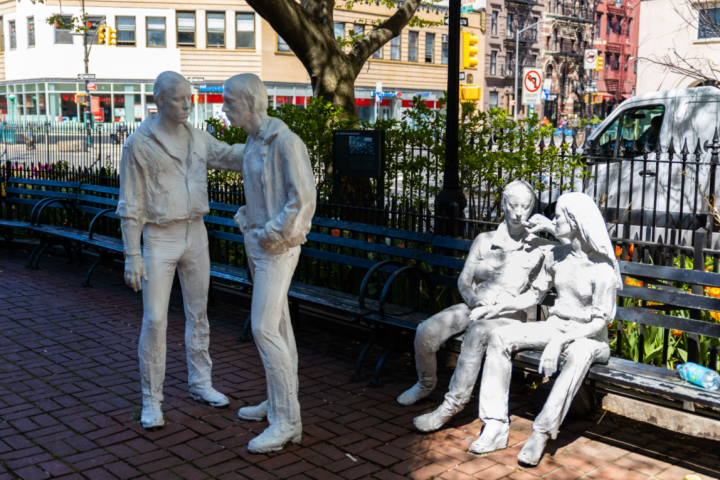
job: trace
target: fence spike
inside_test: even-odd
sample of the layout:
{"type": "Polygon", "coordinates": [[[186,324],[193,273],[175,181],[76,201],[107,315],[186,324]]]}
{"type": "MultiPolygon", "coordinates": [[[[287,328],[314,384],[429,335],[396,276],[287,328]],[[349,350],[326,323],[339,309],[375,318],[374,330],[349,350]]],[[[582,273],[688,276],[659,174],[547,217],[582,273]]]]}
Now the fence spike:
{"type": "Polygon", "coordinates": [[[699,162],[702,154],[702,149],[700,141],[700,140],[698,137],[696,147],[693,153],[696,157],[696,162],[699,162]]]}
{"type": "Polygon", "coordinates": [[[669,154],[670,158],[670,159],[677,153],[674,146],[674,137],[671,136],[667,152],[669,154]]]}
{"type": "Polygon", "coordinates": [[[554,136],[551,136],[550,143],[549,142],[549,147],[552,147],[550,148],[557,146],[555,145],[554,136]]]}
{"type": "Polygon", "coordinates": [[[681,156],[682,154],[685,159],[689,154],[689,151],[687,143],[687,137],[686,139],[685,137],[684,142],[681,152],[681,156]]]}

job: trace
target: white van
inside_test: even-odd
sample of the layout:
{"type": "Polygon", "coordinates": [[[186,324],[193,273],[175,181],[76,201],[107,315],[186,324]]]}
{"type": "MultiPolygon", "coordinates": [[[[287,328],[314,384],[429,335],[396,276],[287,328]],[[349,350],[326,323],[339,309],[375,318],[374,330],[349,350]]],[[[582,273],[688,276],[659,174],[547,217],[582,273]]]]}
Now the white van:
{"type": "MultiPolygon", "coordinates": [[[[713,86],[687,89],[659,91],[636,96],[623,102],[589,137],[589,141],[596,141],[607,156],[607,161],[599,160],[592,168],[593,178],[585,181],[585,191],[596,198],[610,221],[622,215],[629,207],[630,213],[623,221],[629,220],[634,227],[630,234],[639,233],[640,239],[645,240],[648,233],[647,226],[656,225],[648,239],[654,241],[662,234],[667,242],[666,227],[684,230],[685,234],[702,226],[707,228],[707,203],[704,196],[696,193],[698,184],[703,194],[716,193],[717,188],[709,192],[709,181],[711,150],[707,148],[707,143],[712,143],[715,129],[720,129],[720,89],[713,86]],[[645,162],[637,150],[638,142],[647,144],[651,151],[645,162]],[[683,165],[681,152],[686,141],[690,153],[683,165]],[[671,163],[667,152],[672,141],[675,153],[671,163]],[[702,151],[697,162],[696,149],[699,141],[702,151]],[[619,140],[626,149],[625,155],[620,155],[619,140]],[[657,143],[659,141],[662,153],[656,158],[657,143]]],[[[617,234],[625,236],[620,228],[617,234]]]]}

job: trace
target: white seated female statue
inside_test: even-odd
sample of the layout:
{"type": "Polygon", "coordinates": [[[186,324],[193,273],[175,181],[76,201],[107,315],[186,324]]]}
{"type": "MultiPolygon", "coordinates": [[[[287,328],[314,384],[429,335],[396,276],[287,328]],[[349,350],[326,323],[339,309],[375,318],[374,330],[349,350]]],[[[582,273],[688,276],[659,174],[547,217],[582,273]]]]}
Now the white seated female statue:
{"type": "Polygon", "coordinates": [[[556,438],[560,426],[591,365],[595,363],[607,363],[610,355],[607,328],[613,321],[616,310],[616,291],[622,289],[622,280],[605,223],[598,208],[590,197],[581,192],[561,195],[557,203],[555,220],[551,222],[541,215],[535,215],[529,221],[529,232],[548,231],[563,243],[546,254],[542,271],[527,292],[493,305],[476,308],[471,315],[475,319],[494,317],[504,312],[523,310],[536,304],[553,285],[558,295],[546,321],[525,324],[520,329],[515,325],[504,326],[491,331],[480,390],[480,417],[485,424],[481,437],[470,446],[470,452],[483,454],[507,447],[509,434],[508,399],[512,367],[511,356],[519,350],[544,349],[538,371],[549,378],[557,371],[559,361],[562,369],[541,412],[533,423],[533,434],[518,455],[519,462],[529,465],[538,465],[549,438],[556,438]]]}

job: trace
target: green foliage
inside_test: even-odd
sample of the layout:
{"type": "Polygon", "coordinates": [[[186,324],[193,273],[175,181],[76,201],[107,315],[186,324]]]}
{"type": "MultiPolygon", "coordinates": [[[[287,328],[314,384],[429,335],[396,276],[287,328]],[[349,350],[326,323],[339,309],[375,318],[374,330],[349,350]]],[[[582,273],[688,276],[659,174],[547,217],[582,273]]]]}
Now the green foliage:
{"type": "MultiPolygon", "coordinates": [[[[342,109],[333,107],[320,99],[312,98],[306,108],[285,103],[279,109],[269,108],[268,114],[284,121],[306,144],[316,177],[318,191],[327,194],[331,185],[332,147],[332,131],[336,129],[379,129],[385,131],[386,196],[416,206],[419,202],[435,195],[441,190],[445,158],[444,134],[447,120],[444,109],[429,108],[420,97],[416,97],[412,108],[405,111],[403,120],[388,119],[372,123],[344,118],[342,109]],[[395,184],[402,187],[400,194],[395,192],[395,184]]],[[[577,170],[582,164],[579,156],[572,156],[566,146],[540,148],[541,139],[551,137],[552,126],[541,126],[537,116],[514,121],[503,109],[493,109],[488,112],[477,111],[472,103],[463,104],[464,122],[459,125],[459,156],[461,185],[464,191],[479,193],[491,199],[495,208],[499,206],[502,191],[507,184],[517,179],[524,179],[532,183],[541,191],[551,185],[554,190],[570,186],[567,177],[584,174],[577,170]],[[561,187],[560,180],[563,176],[566,180],[561,187]]],[[[231,144],[244,142],[248,135],[239,128],[233,128],[216,119],[209,119],[208,124],[212,127],[214,136],[231,144]]],[[[236,174],[225,172],[210,173],[211,179],[227,183],[238,182],[236,174]]],[[[447,103],[444,98],[439,101],[443,106],[447,103]]]]}

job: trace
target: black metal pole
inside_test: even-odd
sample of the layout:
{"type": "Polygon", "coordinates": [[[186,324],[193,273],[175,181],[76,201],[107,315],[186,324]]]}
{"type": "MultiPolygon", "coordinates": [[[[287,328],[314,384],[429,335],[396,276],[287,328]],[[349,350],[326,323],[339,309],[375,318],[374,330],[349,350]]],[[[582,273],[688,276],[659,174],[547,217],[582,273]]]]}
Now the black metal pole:
{"type": "MultiPolygon", "coordinates": [[[[461,0],[449,0],[449,31],[447,87],[447,97],[446,148],[446,153],[443,182],[443,187],[436,199],[436,213],[440,215],[449,216],[450,206],[453,202],[460,206],[460,215],[463,216],[467,201],[460,187],[459,178],[458,145],[459,123],[459,96],[460,16],[461,0]]],[[[449,235],[453,235],[455,228],[450,228],[449,235]]]]}

